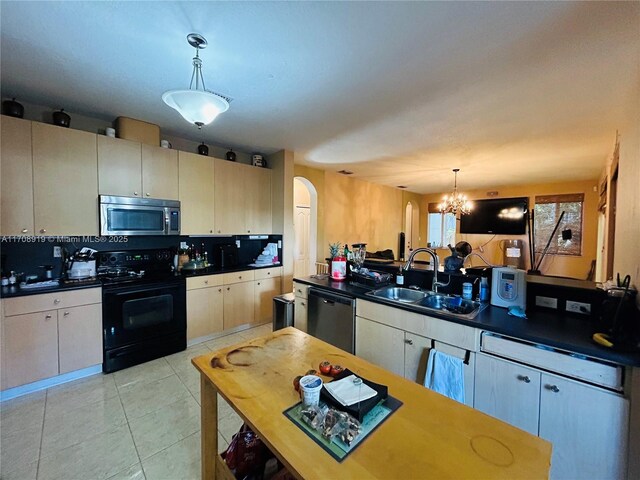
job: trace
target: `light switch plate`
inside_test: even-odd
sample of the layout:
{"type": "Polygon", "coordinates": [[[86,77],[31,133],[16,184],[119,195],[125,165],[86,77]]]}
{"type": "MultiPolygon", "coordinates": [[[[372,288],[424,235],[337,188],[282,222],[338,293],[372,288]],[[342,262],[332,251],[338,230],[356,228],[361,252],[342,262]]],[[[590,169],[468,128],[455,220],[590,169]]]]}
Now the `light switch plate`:
{"type": "Polygon", "coordinates": [[[61,258],[62,256],[62,247],[60,246],[54,246],[53,249],[53,257],[56,258],[61,258]]]}
{"type": "Polygon", "coordinates": [[[240,249],[240,240],[236,240],[235,242],[238,249],[239,247],[240,249]]]}
{"type": "Polygon", "coordinates": [[[541,296],[536,296],[535,299],[535,305],[538,306],[549,308],[557,309],[558,307],[558,299],[556,298],[541,296]]]}
{"type": "Polygon", "coordinates": [[[282,247],[282,241],[280,240],[278,240],[277,245],[277,246],[280,250],[282,247]]]}

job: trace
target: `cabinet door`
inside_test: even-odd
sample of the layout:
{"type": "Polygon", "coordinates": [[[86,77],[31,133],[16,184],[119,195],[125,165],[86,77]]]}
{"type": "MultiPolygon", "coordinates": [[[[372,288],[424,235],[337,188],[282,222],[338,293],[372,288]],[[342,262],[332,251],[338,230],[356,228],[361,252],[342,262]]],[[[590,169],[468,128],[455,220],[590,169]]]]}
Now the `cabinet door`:
{"type": "Polygon", "coordinates": [[[141,144],[133,141],[102,136],[97,136],[99,194],[134,197],[141,197],[142,185],[141,144]]]}
{"type": "MultiPolygon", "coordinates": [[[[463,359],[467,357],[465,349],[461,349],[441,342],[436,342],[429,338],[405,332],[404,361],[404,377],[419,384],[424,385],[427,362],[432,345],[432,341],[436,349],[446,354],[463,359]]],[[[474,402],[475,368],[475,353],[470,353],[468,357],[468,364],[463,364],[464,388],[465,397],[464,404],[473,408],[474,402]]]]}
{"type": "Polygon", "coordinates": [[[246,222],[245,199],[249,189],[246,183],[246,178],[242,174],[252,167],[243,165],[239,165],[232,162],[216,159],[214,160],[215,178],[214,196],[215,198],[215,229],[217,234],[240,234],[246,231],[246,222]]]}
{"type": "Polygon", "coordinates": [[[102,304],[92,304],[58,310],[58,335],[59,357],[59,373],[61,374],[100,364],[103,360],[102,337],[102,304]]]}
{"type": "Polygon", "coordinates": [[[254,322],[257,324],[263,324],[272,321],[273,315],[273,298],[281,293],[280,286],[280,278],[270,278],[255,281],[255,285],[254,289],[255,295],[255,315],[254,322]]]}
{"type": "Polygon", "coordinates": [[[538,435],[538,423],[540,400],[540,373],[536,370],[482,354],[476,354],[475,386],[475,408],[524,430],[534,435],[538,435]]]}
{"type": "Polygon", "coordinates": [[[626,478],[626,465],[628,445],[627,440],[629,407],[627,398],[578,382],[548,374],[542,374],[542,382],[540,410],[540,437],[552,442],[553,448],[550,478],[555,479],[580,478],[607,479],[619,479],[626,478]]]}
{"type": "Polygon", "coordinates": [[[224,286],[224,330],[231,329],[241,325],[252,324],[254,321],[254,281],[224,286]]]}
{"type": "Polygon", "coordinates": [[[178,200],[179,196],[178,177],[178,155],[176,150],[158,147],[142,144],[142,194],[147,198],[178,200]]]}
{"type": "Polygon", "coordinates": [[[32,125],[33,147],[34,221],[36,234],[49,236],[54,235],[98,235],[98,212],[97,203],[98,185],[96,135],[87,132],[34,122],[32,125]]]}
{"type": "Polygon", "coordinates": [[[214,234],[214,167],[213,158],[179,151],[179,199],[181,203],[181,235],[187,235],[214,234]]]}
{"type": "Polygon", "coordinates": [[[308,317],[308,310],[307,299],[302,297],[296,296],[294,304],[294,327],[306,333],[308,329],[307,327],[308,317]]]}
{"type": "Polygon", "coordinates": [[[211,287],[192,290],[187,292],[187,339],[191,340],[213,334],[223,330],[223,287],[211,287]]]}
{"type": "Polygon", "coordinates": [[[356,317],[356,355],[379,366],[399,375],[404,377],[404,331],[374,322],[360,317],[356,317]]]}
{"type": "Polygon", "coordinates": [[[5,317],[3,329],[2,362],[2,389],[12,388],[54,376],[58,374],[58,333],[57,310],[5,317]]]}
{"type": "Polygon", "coordinates": [[[1,235],[34,235],[33,198],[32,133],[30,121],[5,116],[1,116],[0,170],[1,174],[1,235]]]}
{"type": "Polygon", "coordinates": [[[272,232],[271,190],[271,170],[258,167],[251,167],[246,172],[245,206],[246,210],[246,229],[244,233],[268,234],[272,232]]]}

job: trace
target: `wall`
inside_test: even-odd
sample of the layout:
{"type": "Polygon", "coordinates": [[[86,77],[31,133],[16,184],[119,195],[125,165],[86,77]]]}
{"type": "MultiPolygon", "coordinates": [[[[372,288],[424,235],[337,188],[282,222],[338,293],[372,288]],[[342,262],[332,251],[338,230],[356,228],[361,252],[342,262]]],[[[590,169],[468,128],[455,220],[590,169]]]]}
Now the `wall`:
{"type": "Polygon", "coordinates": [[[404,215],[406,203],[411,200],[420,205],[421,195],[405,192],[399,189],[374,184],[343,175],[296,164],[293,173],[310,181],[317,190],[318,200],[318,217],[317,256],[319,261],[324,261],[328,254],[328,244],[336,242],[351,244],[361,242],[367,243],[367,251],[373,251],[387,249],[392,249],[396,257],[398,253],[398,236],[404,227],[404,215]]]}
{"type": "MultiPolygon", "coordinates": [[[[530,200],[530,205],[534,204],[535,195],[570,193],[584,193],[585,197],[583,208],[583,243],[581,256],[547,255],[541,266],[542,274],[585,279],[591,266],[591,261],[596,259],[597,230],[598,214],[597,210],[598,194],[594,189],[599,181],[595,179],[591,181],[569,182],[553,184],[535,184],[527,185],[494,187],[499,193],[498,197],[516,197],[527,196],[530,200]]],[[[527,235],[516,236],[512,235],[492,235],[464,234],[456,234],[456,241],[467,241],[472,245],[474,252],[479,253],[493,264],[503,264],[502,252],[500,246],[500,240],[519,238],[525,243],[525,268],[529,269],[528,239],[527,235]]],[[[486,196],[486,190],[475,190],[469,191],[461,189],[472,200],[491,198],[486,196]]],[[[422,206],[426,213],[428,203],[433,202],[439,203],[444,193],[424,196],[422,206]]],[[[442,259],[450,254],[449,249],[437,251],[442,259]]],[[[483,265],[482,260],[472,256],[472,265],[483,265]]]]}
{"type": "Polygon", "coordinates": [[[267,162],[272,171],[272,228],[274,233],[282,233],[283,239],[282,261],[283,265],[283,274],[281,282],[282,292],[289,292],[293,291],[293,207],[293,187],[294,155],[292,151],[282,150],[266,158],[267,162]]]}

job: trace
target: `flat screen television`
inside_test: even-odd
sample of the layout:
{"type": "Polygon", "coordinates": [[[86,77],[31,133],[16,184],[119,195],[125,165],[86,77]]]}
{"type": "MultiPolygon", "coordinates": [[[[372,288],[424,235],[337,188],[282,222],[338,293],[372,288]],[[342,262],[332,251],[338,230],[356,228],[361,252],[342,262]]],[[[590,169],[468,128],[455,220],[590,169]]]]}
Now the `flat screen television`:
{"type": "Polygon", "coordinates": [[[526,233],[528,206],[528,197],[518,197],[516,198],[503,198],[480,200],[473,201],[473,209],[470,214],[464,215],[460,218],[460,233],[467,234],[497,234],[520,235],[526,233]]]}

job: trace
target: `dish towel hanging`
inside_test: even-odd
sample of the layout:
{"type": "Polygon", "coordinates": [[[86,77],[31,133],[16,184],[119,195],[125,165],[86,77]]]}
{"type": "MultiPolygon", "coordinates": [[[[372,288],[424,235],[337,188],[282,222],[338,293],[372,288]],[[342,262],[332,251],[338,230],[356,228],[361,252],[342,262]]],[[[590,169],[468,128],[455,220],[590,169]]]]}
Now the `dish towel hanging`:
{"type": "Polygon", "coordinates": [[[429,353],[425,375],[424,386],[436,392],[446,396],[459,402],[464,404],[464,365],[462,359],[449,355],[432,348],[429,353]]]}

